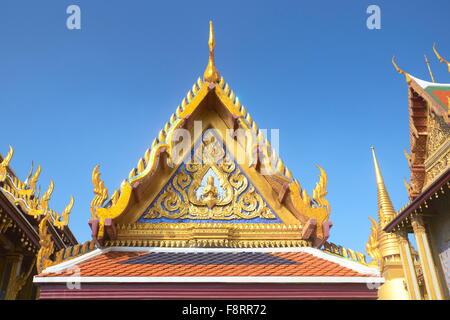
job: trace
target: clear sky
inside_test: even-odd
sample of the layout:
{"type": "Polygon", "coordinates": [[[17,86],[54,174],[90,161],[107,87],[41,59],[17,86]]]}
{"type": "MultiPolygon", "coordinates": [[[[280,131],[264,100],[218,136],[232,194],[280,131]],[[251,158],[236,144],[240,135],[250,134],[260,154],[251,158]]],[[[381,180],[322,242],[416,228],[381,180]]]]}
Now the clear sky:
{"type": "Polygon", "coordinates": [[[386,183],[396,209],[408,202],[403,179],[410,176],[403,150],[409,148],[407,88],[403,76],[396,73],[389,60],[394,54],[400,67],[420,78],[429,80],[423,55],[428,54],[436,78],[440,82],[450,82],[445,65],[438,62],[432,51],[434,41],[442,55],[450,58],[449,30],[449,1],[257,1],[164,1],[42,0],[38,1],[2,0],[0,6],[0,99],[1,120],[0,151],[5,156],[10,143],[16,150],[11,166],[25,180],[32,160],[43,166],[40,182],[44,191],[52,178],[56,184],[50,207],[60,212],[74,194],[75,204],[69,225],[81,243],[89,239],[89,206],[92,196],[91,172],[95,165],[100,164],[103,179],[111,194],[128,175],[197,78],[202,75],[207,62],[208,21],[213,18],[216,35],[216,63],[219,71],[234,90],[260,127],[280,129],[280,153],[286,165],[310,194],[318,178],[317,163],[329,174],[328,199],[331,204],[331,241],[364,252],[370,225],[368,217],[377,215],[376,190],[370,147],[375,146],[386,183]],[[81,7],[81,30],[70,30],[66,28],[67,7],[73,3],[81,7]],[[381,7],[381,30],[370,30],[366,27],[367,7],[373,3],[381,7]]]}

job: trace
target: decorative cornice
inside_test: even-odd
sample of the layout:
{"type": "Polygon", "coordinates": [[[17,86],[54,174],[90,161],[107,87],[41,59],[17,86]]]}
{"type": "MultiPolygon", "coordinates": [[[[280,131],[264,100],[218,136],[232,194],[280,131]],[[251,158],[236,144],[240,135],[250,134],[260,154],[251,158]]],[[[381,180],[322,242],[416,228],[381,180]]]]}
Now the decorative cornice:
{"type": "Polygon", "coordinates": [[[117,225],[117,237],[113,240],[105,241],[105,247],[111,246],[166,247],[232,247],[286,247],[311,246],[312,242],[308,239],[301,239],[302,225],[290,225],[270,223],[261,223],[257,224],[247,223],[137,223],[125,225],[117,225]]]}
{"type": "Polygon", "coordinates": [[[345,248],[339,245],[329,242],[325,242],[322,250],[328,253],[353,261],[360,263],[364,265],[369,265],[366,261],[366,257],[363,253],[357,252],[351,249],[345,248]]]}
{"type": "Polygon", "coordinates": [[[217,247],[220,248],[260,248],[293,247],[311,247],[312,245],[311,241],[303,240],[239,240],[217,239],[192,239],[188,240],[112,240],[106,241],[106,246],[115,246],[158,247],[188,247],[211,248],[217,247]]]}
{"type": "Polygon", "coordinates": [[[394,231],[394,229],[399,229],[403,221],[408,218],[409,215],[414,214],[418,214],[418,210],[421,212],[428,207],[427,201],[431,201],[434,197],[439,196],[439,193],[443,193],[448,192],[448,189],[450,189],[450,168],[449,168],[440,176],[420,194],[412,201],[411,201],[397,212],[396,214],[383,229],[383,231],[390,232],[394,231]]]}

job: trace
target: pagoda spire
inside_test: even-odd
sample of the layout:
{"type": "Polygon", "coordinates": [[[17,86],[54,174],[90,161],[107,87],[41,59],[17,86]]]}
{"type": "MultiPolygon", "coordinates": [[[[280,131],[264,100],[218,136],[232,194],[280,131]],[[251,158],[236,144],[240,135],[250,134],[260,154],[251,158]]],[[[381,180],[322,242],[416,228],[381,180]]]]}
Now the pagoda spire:
{"type": "Polygon", "coordinates": [[[210,21],[209,42],[208,40],[209,52],[209,57],[208,64],[205,70],[204,75],[204,80],[208,82],[219,82],[220,78],[219,72],[217,71],[214,60],[214,53],[215,43],[213,25],[212,21],[210,21]]]}
{"type": "Polygon", "coordinates": [[[405,287],[405,280],[400,249],[400,242],[399,235],[395,233],[388,233],[383,230],[384,226],[392,219],[395,213],[391,200],[386,189],[379,165],[375,153],[374,147],[371,147],[372,151],[377,186],[378,200],[378,224],[373,220],[372,232],[366,245],[367,251],[371,257],[379,262],[380,267],[380,271],[385,280],[384,284],[378,289],[378,297],[383,300],[404,299],[409,299],[410,297],[405,287]]]}
{"type": "Polygon", "coordinates": [[[386,188],[384,182],[378,162],[376,156],[374,147],[371,147],[373,158],[376,177],[377,188],[378,206],[378,216],[380,225],[384,228],[385,223],[391,219],[395,215],[395,211],[388,193],[386,188]]]}

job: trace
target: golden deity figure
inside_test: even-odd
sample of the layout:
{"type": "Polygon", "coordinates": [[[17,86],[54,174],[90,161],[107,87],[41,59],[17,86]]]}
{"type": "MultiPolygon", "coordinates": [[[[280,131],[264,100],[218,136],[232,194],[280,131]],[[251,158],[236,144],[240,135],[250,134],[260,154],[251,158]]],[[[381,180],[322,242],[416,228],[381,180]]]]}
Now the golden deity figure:
{"type": "Polygon", "coordinates": [[[208,208],[212,208],[217,202],[219,199],[219,193],[217,189],[214,184],[215,181],[214,176],[210,175],[211,176],[208,176],[206,180],[207,184],[204,188],[201,197],[200,197],[202,201],[204,201],[208,207],[208,208]]]}

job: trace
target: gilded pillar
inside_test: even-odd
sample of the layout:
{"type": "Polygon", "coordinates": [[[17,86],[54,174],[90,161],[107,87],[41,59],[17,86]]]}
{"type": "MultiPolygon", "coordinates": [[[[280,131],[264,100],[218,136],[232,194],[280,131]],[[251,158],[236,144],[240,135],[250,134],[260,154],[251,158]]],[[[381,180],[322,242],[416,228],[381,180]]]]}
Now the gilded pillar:
{"type": "Polygon", "coordinates": [[[416,243],[423,272],[425,282],[425,286],[428,294],[428,298],[432,300],[443,300],[443,295],[442,290],[440,286],[437,273],[429,245],[428,239],[423,221],[420,216],[412,216],[412,225],[414,232],[416,243]]]}
{"type": "Polygon", "coordinates": [[[402,263],[407,286],[409,295],[411,300],[420,300],[422,299],[421,295],[417,276],[415,268],[414,260],[412,257],[411,248],[407,237],[407,233],[403,231],[399,231],[397,234],[399,241],[400,255],[402,263]]]}

